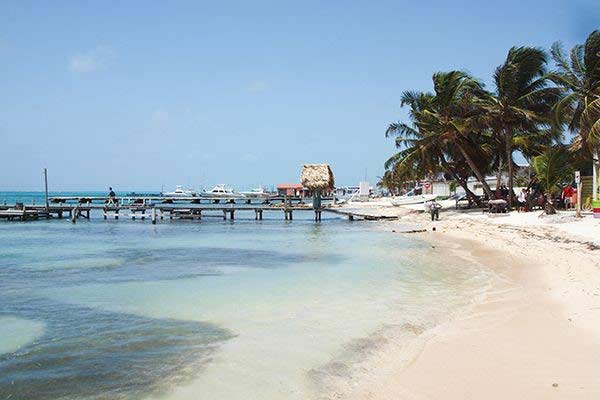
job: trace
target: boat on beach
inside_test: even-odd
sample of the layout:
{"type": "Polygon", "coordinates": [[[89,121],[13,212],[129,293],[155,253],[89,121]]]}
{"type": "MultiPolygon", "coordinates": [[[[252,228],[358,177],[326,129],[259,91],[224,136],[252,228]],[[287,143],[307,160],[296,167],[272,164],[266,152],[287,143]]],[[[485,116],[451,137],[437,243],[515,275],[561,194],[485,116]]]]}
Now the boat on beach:
{"type": "Polygon", "coordinates": [[[391,202],[392,205],[397,206],[417,204],[424,203],[435,199],[437,196],[433,194],[415,194],[413,189],[403,196],[399,196],[392,199],[391,202]]]}

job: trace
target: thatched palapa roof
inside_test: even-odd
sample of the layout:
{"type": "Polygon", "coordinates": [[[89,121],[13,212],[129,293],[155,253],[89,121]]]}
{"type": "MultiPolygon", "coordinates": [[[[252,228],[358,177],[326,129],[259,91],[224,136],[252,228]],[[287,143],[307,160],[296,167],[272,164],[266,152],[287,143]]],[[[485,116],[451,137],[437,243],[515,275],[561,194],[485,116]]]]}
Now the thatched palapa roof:
{"type": "Polygon", "coordinates": [[[334,185],[334,177],[331,169],[328,164],[304,164],[301,174],[301,181],[303,186],[310,190],[314,190],[333,189],[334,185]]]}

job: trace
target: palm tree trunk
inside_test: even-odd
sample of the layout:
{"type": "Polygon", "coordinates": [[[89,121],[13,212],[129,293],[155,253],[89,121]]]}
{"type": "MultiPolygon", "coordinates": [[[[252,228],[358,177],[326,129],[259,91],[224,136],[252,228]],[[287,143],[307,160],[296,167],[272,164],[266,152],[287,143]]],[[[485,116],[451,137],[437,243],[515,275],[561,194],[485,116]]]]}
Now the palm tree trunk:
{"type": "Polygon", "coordinates": [[[508,167],[508,189],[509,187],[508,204],[509,210],[512,210],[514,190],[514,167],[512,155],[512,135],[513,137],[512,129],[508,129],[507,136],[505,141],[506,149],[506,156],[508,167]]]}
{"type": "Polygon", "coordinates": [[[462,179],[455,171],[446,161],[444,155],[441,158],[441,163],[444,168],[459,184],[463,189],[469,199],[479,206],[481,206],[481,201],[469,188],[466,180],[462,179]]]}
{"type": "Polygon", "coordinates": [[[503,169],[504,165],[502,156],[500,154],[499,158],[498,167],[496,175],[497,180],[496,183],[496,188],[499,188],[501,184],[501,181],[503,169]]]}
{"type": "Polygon", "coordinates": [[[546,214],[549,215],[556,214],[556,209],[553,204],[551,199],[551,195],[550,193],[546,193],[544,196],[545,203],[544,208],[546,214]]]}
{"type": "Polygon", "coordinates": [[[593,178],[592,185],[592,189],[593,191],[592,196],[592,200],[596,200],[597,198],[598,186],[598,160],[599,156],[597,150],[594,150],[592,153],[593,178]]]}
{"type": "Polygon", "coordinates": [[[464,148],[461,144],[456,142],[457,147],[467,162],[469,166],[478,179],[481,183],[484,191],[490,200],[494,198],[491,190],[484,177],[479,170],[479,169],[475,164],[464,148]]]}

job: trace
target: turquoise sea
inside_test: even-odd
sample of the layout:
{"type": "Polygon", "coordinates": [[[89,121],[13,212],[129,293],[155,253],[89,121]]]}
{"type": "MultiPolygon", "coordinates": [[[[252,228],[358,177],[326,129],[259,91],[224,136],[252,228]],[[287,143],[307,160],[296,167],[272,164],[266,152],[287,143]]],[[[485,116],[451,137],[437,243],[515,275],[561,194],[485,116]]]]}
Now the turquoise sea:
{"type": "Polygon", "coordinates": [[[23,222],[0,222],[0,399],[295,399],[318,398],[345,390],[378,371],[365,367],[379,353],[409,345],[422,334],[468,306],[488,289],[491,276],[485,269],[415,237],[392,233],[390,228],[377,223],[349,221],[331,217],[318,224],[306,217],[288,221],[276,218],[259,221],[242,213],[236,220],[162,221],[155,225],[142,221],[90,219],[73,224],[66,220],[23,222]]]}

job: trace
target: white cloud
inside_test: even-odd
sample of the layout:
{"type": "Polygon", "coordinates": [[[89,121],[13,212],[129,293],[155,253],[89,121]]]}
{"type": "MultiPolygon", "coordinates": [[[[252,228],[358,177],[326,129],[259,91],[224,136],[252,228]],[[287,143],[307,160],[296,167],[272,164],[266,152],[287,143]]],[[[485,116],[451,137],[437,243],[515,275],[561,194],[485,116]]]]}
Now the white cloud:
{"type": "Polygon", "coordinates": [[[69,69],[74,72],[80,73],[84,73],[107,68],[113,61],[116,55],[115,50],[108,46],[98,46],[85,52],[78,53],[71,57],[69,64],[69,69]]]}
{"type": "Polygon", "coordinates": [[[258,157],[255,155],[251,153],[247,153],[243,155],[242,154],[241,161],[246,162],[254,162],[258,160],[258,157]]]}
{"type": "Polygon", "coordinates": [[[251,82],[246,86],[246,90],[249,92],[254,93],[263,92],[268,89],[268,84],[264,81],[260,80],[256,80],[251,82]]]}

